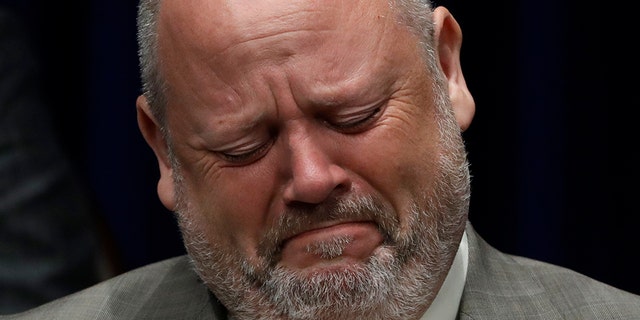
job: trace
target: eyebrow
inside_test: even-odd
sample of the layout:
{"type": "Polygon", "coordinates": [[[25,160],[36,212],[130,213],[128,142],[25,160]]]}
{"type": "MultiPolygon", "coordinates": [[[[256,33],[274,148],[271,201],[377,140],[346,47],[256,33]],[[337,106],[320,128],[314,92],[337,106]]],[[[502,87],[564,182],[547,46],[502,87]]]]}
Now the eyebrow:
{"type": "MultiPolygon", "coordinates": [[[[238,134],[242,133],[251,132],[262,125],[267,117],[267,112],[258,108],[251,108],[255,111],[239,112],[235,112],[231,111],[220,114],[213,115],[210,119],[204,119],[205,123],[197,133],[199,135],[207,139],[219,140],[221,136],[238,134]]],[[[241,109],[246,107],[240,107],[241,109]]]]}
{"type": "Polygon", "coordinates": [[[374,75],[380,72],[374,72],[373,76],[366,77],[362,80],[357,80],[349,83],[350,85],[346,86],[342,85],[332,86],[325,89],[314,92],[312,97],[305,97],[311,104],[323,107],[330,108],[348,105],[366,105],[381,99],[390,94],[390,88],[395,80],[390,77],[383,79],[374,75]]]}

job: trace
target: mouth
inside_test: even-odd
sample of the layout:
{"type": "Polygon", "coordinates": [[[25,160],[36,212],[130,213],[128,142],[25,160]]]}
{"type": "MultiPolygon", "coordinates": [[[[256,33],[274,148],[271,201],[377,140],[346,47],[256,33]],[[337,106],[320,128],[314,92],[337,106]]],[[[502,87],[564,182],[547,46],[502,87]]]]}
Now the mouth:
{"type": "Polygon", "coordinates": [[[281,245],[282,247],[286,246],[288,242],[294,239],[307,236],[311,236],[325,232],[333,230],[337,230],[343,227],[353,224],[365,224],[363,223],[371,224],[375,224],[375,222],[366,220],[356,220],[352,221],[329,221],[319,224],[310,227],[305,229],[300,230],[289,236],[283,240],[281,245]]]}
{"type": "Polygon", "coordinates": [[[315,226],[291,236],[283,241],[280,254],[280,263],[286,266],[301,269],[339,264],[350,264],[363,262],[371,256],[373,252],[383,241],[383,237],[376,224],[372,221],[341,221],[315,226]]]}

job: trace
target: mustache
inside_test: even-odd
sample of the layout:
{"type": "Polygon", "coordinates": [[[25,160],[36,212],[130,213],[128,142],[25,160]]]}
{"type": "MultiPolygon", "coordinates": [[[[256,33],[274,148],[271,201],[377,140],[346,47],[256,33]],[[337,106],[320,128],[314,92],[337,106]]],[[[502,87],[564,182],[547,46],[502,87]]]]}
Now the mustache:
{"type": "Polygon", "coordinates": [[[303,204],[289,207],[282,212],[272,227],[263,236],[258,247],[258,255],[266,258],[274,264],[278,259],[281,250],[285,242],[291,237],[324,225],[335,223],[357,221],[371,221],[375,223],[385,239],[385,243],[392,243],[395,238],[395,232],[398,228],[399,222],[398,217],[390,207],[371,195],[357,196],[352,195],[333,198],[320,204],[303,204]]]}

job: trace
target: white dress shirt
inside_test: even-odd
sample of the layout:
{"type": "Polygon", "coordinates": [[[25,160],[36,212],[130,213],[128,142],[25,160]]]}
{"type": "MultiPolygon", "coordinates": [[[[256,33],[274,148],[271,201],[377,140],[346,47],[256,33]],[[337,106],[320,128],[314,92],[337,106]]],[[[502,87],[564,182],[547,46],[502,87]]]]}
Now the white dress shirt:
{"type": "Polygon", "coordinates": [[[468,250],[467,235],[465,231],[462,237],[459,247],[453,262],[445,280],[437,295],[432,303],[420,320],[455,320],[457,315],[460,302],[466,279],[468,263],[468,250]]]}

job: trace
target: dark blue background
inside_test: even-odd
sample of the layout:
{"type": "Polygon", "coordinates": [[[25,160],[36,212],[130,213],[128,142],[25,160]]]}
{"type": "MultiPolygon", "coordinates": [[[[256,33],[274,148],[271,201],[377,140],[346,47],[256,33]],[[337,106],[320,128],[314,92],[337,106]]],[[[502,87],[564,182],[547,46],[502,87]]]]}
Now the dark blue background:
{"type": "MultiPolygon", "coordinates": [[[[618,287],[640,294],[640,278],[637,273],[638,187],[638,137],[634,115],[638,107],[637,52],[631,50],[638,28],[628,26],[622,14],[630,10],[622,1],[602,3],[593,1],[559,0],[446,1],[437,1],[451,10],[463,28],[462,68],[477,105],[476,117],[469,130],[465,132],[473,177],[470,219],[488,241],[501,250],[566,266],[618,287]]],[[[131,0],[53,2],[49,1],[2,0],[23,14],[28,21],[44,67],[43,81],[61,142],[93,196],[115,272],[119,273],[164,258],[184,253],[174,217],[162,207],[156,196],[157,164],[151,150],[143,141],[136,124],[135,100],[139,92],[135,31],[136,2],[131,0]]]]}

